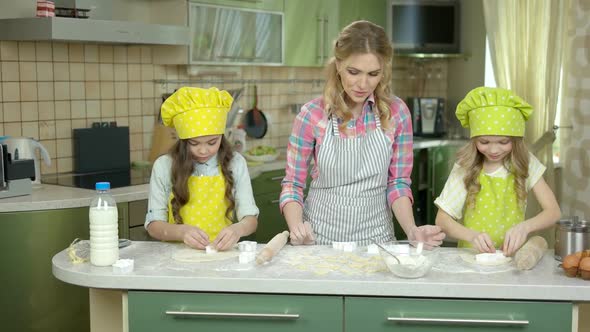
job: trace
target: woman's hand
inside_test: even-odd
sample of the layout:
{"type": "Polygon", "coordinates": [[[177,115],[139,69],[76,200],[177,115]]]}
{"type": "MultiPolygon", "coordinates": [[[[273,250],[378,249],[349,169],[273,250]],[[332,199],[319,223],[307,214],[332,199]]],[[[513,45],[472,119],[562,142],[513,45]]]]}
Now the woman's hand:
{"type": "Polygon", "coordinates": [[[408,239],[415,241],[423,242],[428,245],[433,246],[439,246],[442,244],[442,240],[446,237],[446,235],[439,226],[431,225],[425,225],[418,227],[414,228],[414,230],[408,234],[408,239]]]}
{"type": "Polygon", "coordinates": [[[220,231],[213,243],[216,250],[223,251],[230,249],[238,242],[242,235],[242,225],[238,223],[235,223],[224,228],[220,231]]]}
{"type": "Polygon", "coordinates": [[[195,226],[183,224],[184,225],[179,225],[182,235],[182,239],[185,244],[190,247],[193,248],[204,250],[207,245],[209,245],[209,237],[206,232],[195,226]]]}
{"type": "Polygon", "coordinates": [[[502,248],[503,252],[505,256],[511,256],[523,245],[527,238],[529,232],[527,227],[524,222],[515,225],[506,232],[504,242],[502,248]]]}
{"type": "Polygon", "coordinates": [[[477,233],[470,241],[473,247],[481,253],[495,253],[496,250],[489,234],[488,234],[484,232],[480,232],[482,233],[477,233]]]}
{"type": "Polygon", "coordinates": [[[290,243],[293,245],[311,245],[315,243],[315,235],[311,226],[310,222],[303,222],[305,223],[300,223],[290,229],[290,243]]]}

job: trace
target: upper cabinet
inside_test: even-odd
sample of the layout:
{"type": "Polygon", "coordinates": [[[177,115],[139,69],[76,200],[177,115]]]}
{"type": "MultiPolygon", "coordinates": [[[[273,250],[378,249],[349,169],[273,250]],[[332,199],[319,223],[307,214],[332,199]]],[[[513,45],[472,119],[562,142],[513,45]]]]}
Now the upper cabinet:
{"type": "Polygon", "coordinates": [[[354,21],[361,20],[365,20],[370,21],[386,29],[387,0],[340,0],[340,28],[342,28],[354,21]]]}
{"type": "Polygon", "coordinates": [[[285,22],[285,65],[290,66],[323,66],[332,54],[332,45],[339,32],[339,0],[284,0],[285,22]]]}
{"type": "MultiPolygon", "coordinates": [[[[270,65],[281,65],[283,61],[283,13],[258,9],[219,6],[202,3],[189,3],[189,24],[191,32],[190,56],[190,64],[226,64],[237,65],[241,64],[270,65]]],[[[234,3],[241,3],[241,1],[224,1],[234,3]]]]}

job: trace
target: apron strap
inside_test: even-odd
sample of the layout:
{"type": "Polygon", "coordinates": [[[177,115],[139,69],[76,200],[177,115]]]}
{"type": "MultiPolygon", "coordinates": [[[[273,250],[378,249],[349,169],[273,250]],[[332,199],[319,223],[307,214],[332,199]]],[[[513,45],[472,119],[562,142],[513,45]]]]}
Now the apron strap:
{"type": "Polygon", "coordinates": [[[332,116],[331,115],[332,128],[333,136],[339,136],[339,132],[338,123],[336,117],[332,116]]]}

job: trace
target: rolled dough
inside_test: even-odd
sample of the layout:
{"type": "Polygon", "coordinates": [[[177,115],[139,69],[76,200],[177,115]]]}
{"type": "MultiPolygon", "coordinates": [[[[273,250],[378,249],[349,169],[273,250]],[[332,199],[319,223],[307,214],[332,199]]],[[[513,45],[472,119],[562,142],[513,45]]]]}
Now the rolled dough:
{"type": "Polygon", "coordinates": [[[174,252],[172,256],[174,260],[181,262],[186,262],[190,263],[199,262],[205,262],[223,260],[234,258],[239,256],[240,253],[238,249],[233,248],[227,251],[220,251],[213,253],[206,253],[205,250],[201,250],[189,248],[185,248],[174,252]]]}
{"type": "Polygon", "coordinates": [[[476,254],[472,253],[464,253],[459,256],[465,261],[471,264],[486,266],[496,266],[506,264],[512,261],[512,257],[505,257],[505,258],[492,261],[477,261],[475,257],[476,254]]]}

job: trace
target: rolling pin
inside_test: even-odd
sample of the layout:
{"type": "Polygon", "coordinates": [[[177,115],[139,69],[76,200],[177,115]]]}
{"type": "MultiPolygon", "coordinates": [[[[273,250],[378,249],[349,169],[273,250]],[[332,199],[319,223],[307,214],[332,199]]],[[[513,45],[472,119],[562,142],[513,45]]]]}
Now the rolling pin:
{"type": "Polygon", "coordinates": [[[516,253],[514,258],[515,262],[517,268],[521,270],[529,270],[533,268],[539,261],[543,256],[548,247],[547,241],[543,237],[539,236],[534,236],[529,239],[516,253]]]}
{"type": "Polygon", "coordinates": [[[265,263],[271,260],[283,247],[286,243],[289,237],[289,231],[285,231],[276,235],[265,245],[256,258],[256,263],[260,265],[265,263]]]}

